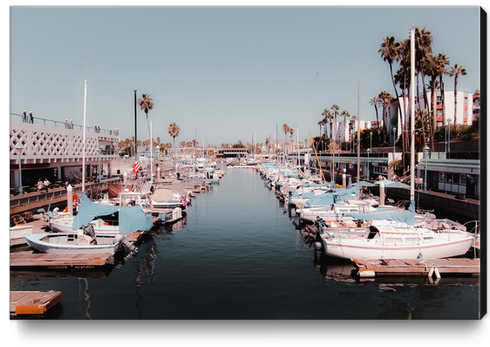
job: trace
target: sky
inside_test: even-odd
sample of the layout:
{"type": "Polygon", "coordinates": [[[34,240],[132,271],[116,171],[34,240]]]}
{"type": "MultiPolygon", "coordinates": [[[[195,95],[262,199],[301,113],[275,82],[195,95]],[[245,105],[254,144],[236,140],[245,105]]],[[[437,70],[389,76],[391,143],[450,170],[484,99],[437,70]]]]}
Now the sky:
{"type": "MultiPolygon", "coordinates": [[[[286,123],[298,133],[300,141],[319,134],[323,110],[335,104],[352,115],[358,115],[358,94],[360,90],[360,119],[375,120],[375,111],[368,101],[384,90],[395,96],[388,66],[378,52],[384,38],[394,35],[396,42],[408,38],[411,27],[425,28],[433,35],[433,54],[442,53],[449,57],[450,65],[462,65],[469,74],[458,79],[458,91],[473,92],[480,88],[480,10],[478,6],[458,7],[440,6],[388,7],[264,6],[260,7],[178,6],[38,7],[12,5],[10,9],[10,62],[9,113],[21,114],[23,110],[32,111],[35,117],[61,121],[72,119],[75,124],[83,124],[84,96],[84,77],[88,76],[86,125],[91,126],[97,124],[103,129],[119,129],[121,140],[135,136],[134,89],[138,98],[147,93],[153,99],[154,107],[148,114],[154,138],[160,137],[162,143],[172,142],[167,127],[174,121],[181,129],[176,142],[197,140],[199,144],[218,146],[222,144],[265,142],[266,137],[283,136],[282,125],[286,123]]],[[[137,106],[138,141],[149,139],[149,131],[145,113],[137,106]]],[[[454,91],[454,78],[445,77],[445,91],[454,91]]]]}

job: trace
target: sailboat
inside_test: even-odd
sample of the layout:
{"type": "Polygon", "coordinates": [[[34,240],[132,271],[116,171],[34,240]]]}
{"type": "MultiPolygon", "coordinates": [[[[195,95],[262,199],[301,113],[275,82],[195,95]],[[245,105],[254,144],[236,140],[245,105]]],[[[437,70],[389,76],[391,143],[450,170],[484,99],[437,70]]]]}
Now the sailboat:
{"type": "MultiPolygon", "coordinates": [[[[423,224],[416,223],[415,212],[414,186],[415,146],[414,131],[415,127],[414,116],[414,98],[412,97],[411,103],[411,173],[410,202],[408,210],[398,212],[378,213],[364,213],[348,212],[343,215],[354,219],[354,221],[335,221],[329,224],[322,220],[318,220],[319,235],[322,243],[325,255],[339,258],[352,259],[432,259],[453,257],[463,255],[475,244],[477,235],[458,229],[432,230],[423,224]]],[[[411,58],[412,62],[411,77],[412,96],[414,96],[414,29],[411,33],[411,58]]]]}

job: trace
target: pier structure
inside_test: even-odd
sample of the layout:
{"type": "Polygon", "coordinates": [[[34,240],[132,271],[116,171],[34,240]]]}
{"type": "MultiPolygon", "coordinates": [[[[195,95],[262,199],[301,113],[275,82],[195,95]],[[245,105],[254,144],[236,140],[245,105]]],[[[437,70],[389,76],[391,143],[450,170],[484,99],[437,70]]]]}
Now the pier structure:
{"type": "MultiPolygon", "coordinates": [[[[46,177],[51,184],[49,188],[55,188],[69,184],[73,185],[81,182],[84,144],[83,137],[83,127],[67,121],[63,122],[55,121],[39,118],[26,118],[21,115],[11,114],[10,127],[9,155],[10,167],[10,190],[11,196],[37,191],[37,183],[40,178],[43,182],[46,177]]],[[[112,169],[111,162],[120,156],[114,151],[114,145],[120,141],[117,129],[107,130],[95,126],[86,128],[85,137],[85,173],[86,181],[98,181],[102,178],[112,178],[112,169]]]]}

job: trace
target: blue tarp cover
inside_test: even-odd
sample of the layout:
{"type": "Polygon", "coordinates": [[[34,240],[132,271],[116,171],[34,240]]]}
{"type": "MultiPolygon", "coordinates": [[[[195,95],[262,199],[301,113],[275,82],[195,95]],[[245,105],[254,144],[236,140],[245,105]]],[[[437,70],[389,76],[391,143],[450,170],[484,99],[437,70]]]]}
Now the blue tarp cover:
{"type": "Polygon", "coordinates": [[[114,206],[98,204],[93,202],[82,192],[80,208],[78,213],[74,218],[72,230],[76,230],[82,226],[87,224],[97,217],[111,214],[119,211],[119,233],[130,233],[136,231],[148,231],[153,225],[152,216],[145,214],[140,206],[114,206]]]}
{"type": "Polygon", "coordinates": [[[353,200],[356,198],[351,194],[359,194],[359,191],[355,187],[350,189],[342,188],[333,189],[332,191],[328,191],[316,197],[309,200],[305,203],[304,207],[307,208],[311,206],[327,206],[340,201],[341,200],[353,200]]]}
{"type": "Polygon", "coordinates": [[[408,210],[404,210],[399,212],[387,212],[375,213],[377,212],[369,213],[344,213],[344,216],[352,217],[352,218],[364,220],[386,220],[400,222],[405,223],[409,225],[415,225],[415,202],[411,199],[408,210]]]}

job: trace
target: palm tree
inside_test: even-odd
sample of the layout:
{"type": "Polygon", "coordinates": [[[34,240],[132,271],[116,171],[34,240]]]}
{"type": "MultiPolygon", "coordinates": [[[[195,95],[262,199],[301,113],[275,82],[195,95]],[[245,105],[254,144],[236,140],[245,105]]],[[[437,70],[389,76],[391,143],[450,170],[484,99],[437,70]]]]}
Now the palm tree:
{"type": "Polygon", "coordinates": [[[345,133],[346,119],[348,117],[350,117],[350,115],[348,111],[344,110],[340,115],[344,117],[343,136],[344,134],[344,142],[347,142],[345,141],[346,139],[345,133]]]}
{"type": "Polygon", "coordinates": [[[426,144],[426,134],[428,131],[428,114],[426,110],[417,110],[415,113],[415,128],[416,128],[415,132],[419,137],[421,132],[423,136],[423,145],[425,148],[426,144]]]}
{"type": "MultiPolygon", "coordinates": [[[[392,37],[386,37],[381,45],[381,47],[378,51],[381,55],[384,61],[387,61],[389,65],[391,78],[395,92],[396,99],[399,100],[399,98],[397,90],[392,68],[393,62],[400,59],[401,57],[399,49],[400,43],[395,41],[395,39],[392,35],[392,37]]],[[[401,107],[399,102],[398,107],[401,114],[401,107]]]]}
{"type": "Polygon", "coordinates": [[[387,129],[387,114],[388,106],[392,100],[394,98],[388,92],[384,91],[383,91],[378,96],[383,106],[383,143],[386,143],[387,129]]]}
{"type": "Polygon", "coordinates": [[[454,111],[454,117],[453,124],[456,124],[457,114],[457,90],[458,76],[461,75],[463,76],[468,74],[467,73],[463,66],[458,66],[456,63],[455,66],[451,68],[448,74],[451,77],[455,76],[454,93],[454,104],[455,102],[454,111]]]}
{"type": "Polygon", "coordinates": [[[339,106],[335,104],[331,107],[333,118],[333,130],[334,130],[331,134],[332,139],[333,141],[333,145],[332,149],[335,150],[335,146],[336,128],[337,123],[336,120],[336,116],[338,115],[339,107],[339,106]]]}
{"type": "Polygon", "coordinates": [[[178,125],[174,122],[173,122],[169,125],[168,130],[169,135],[173,138],[173,146],[175,149],[175,138],[179,136],[180,129],[178,125]]]}
{"type": "Polygon", "coordinates": [[[431,97],[430,110],[431,116],[429,116],[429,127],[431,147],[431,151],[434,151],[434,141],[436,118],[436,101],[435,103],[436,95],[436,90],[438,87],[437,83],[437,79],[440,73],[438,58],[428,54],[424,63],[424,70],[427,76],[431,77],[429,85],[431,92],[431,97]]]}
{"type": "Polygon", "coordinates": [[[378,109],[378,105],[380,101],[378,97],[373,97],[375,98],[370,99],[369,104],[375,108],[376,116],[377,127],[379,128],[379,118],[378,109]]]}
{"type": "Polygon", "coordinates": [[[440,70],[439,83],[441,92],[441,96],[442,112],[443,122],[446,118],[445,113],[445,91],[444,87],[443,78],[444,75],[448,75],[448,70],[445,66],[450,64],[449,57],[446,57],[446,55],[439,53],[438,58],[440,65],[441,63],[440,70]]]}
{"type": "Polygon", "coordinates": [[[142,97],[142,99],[138,99],[138,103],[143,111],[145,112],[148,126],[149,133],[150,135],[150,129],[148,117],[148,112],[153,108],[154,104],[152,100],[148,94],[143,94],[142,97]]]}
{"type": "MultiPolygon", "coordinates": [[[[332,122],[333,116],[331,112],[326,108],[323,112],[322,115],[324,115],[324,119],[323,120],[324,124],[326,124],[330,123],[330,136],[332,136],[332,127],[333,123],[332,122]]],[[[325,140],[327,136],[326,132],[326,128],[325,130],[325,140]]]]}
{"type": "MultiPolygon", "coordinates": [[[[427,106],[427,97],[424,80],[425,80],[424,66],[424,62],[427,56],[432,53],[432,37],[430,32],[425,30],[425,28],[421,30],[417,27],[415,30],[415,66],[418,77],[419,73],[422,78],[423,91],[424,99],[424,108],[428,107],[427,106]]],[[[420,109],[420,102],[418,96],[420,95],[419,90],[419,81],[417,76],[417,98],[419,105],[420,109]]]]}

